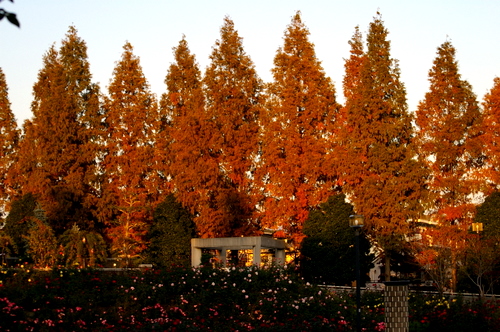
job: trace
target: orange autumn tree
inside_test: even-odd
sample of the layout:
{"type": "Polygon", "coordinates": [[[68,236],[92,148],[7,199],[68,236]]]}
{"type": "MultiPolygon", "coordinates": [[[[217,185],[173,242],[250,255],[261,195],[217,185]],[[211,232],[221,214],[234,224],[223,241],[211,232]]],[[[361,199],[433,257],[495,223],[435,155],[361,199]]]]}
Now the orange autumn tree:
{"type": "MultiPolygon", "coordinates": [[[[205,99],[202,86],[201,74],[194,55],[190,52],[187,41],[183,38],[174,50],[175,62],[170,65],[165,81],[168,90],[162,97],[160,105],[161,123],[160,131],[157,140],[157,158],[160,169],[165,178],[171,177],[171,186],[182,205],[188,208],[192,214],[198,217],[196,221],[200,224],[202,206],[207,204],[207,188],[213,185],[219,174],[218,166],[211,157],[211,151],[208,143],[213,132],[205,114],[205,99]]],[[[208,230],[209,225],[197,229],[205,236],[214,233],[208,230]]]]}
{"type": "Polygon", "coordinates": [[[300,244],[304,236],[302,232],[303,223],[307,218],[310,210],[326,200],[334,191],[335,180],[328,166],[328,160],[333,152],[328,149],[335,117],[339,107],[335,99],[335,89],[330,79],[326,75],[314,51],[314,46],[309,40],[309,33],[298,11],[285,32],[284,45],[277,50],[272,71],[274,80],[268,87],[268,100],[265,114],[262,121],[262,153],[259,179],[263,181],[264,198],[260,205],[262,212],[262,227],[276,229],[281,228],[296,244],[300,244]]]}
{"type": "Polygon", "coordinates": [[[14,162],[17,151],[18,144],[20,133],[17,128],[17,124],[13,113],[10,107],[10,102],[8,96],[8,88],[4,73],[0,67],[0,217],[6,212],[6,208],[13,195],[11,187],[7,180],[7,175],[14,162]]]}
{"type": "Polygon", "coordinates": [[[485,177],[491,189],[498,189],[498,185],[500,182],[500,106],[500,78],[496,76],[492,89],[485,95],[483,104],[483,127],[482,127],[484,147],[484,153],[486,157],[485,177]]]}
{"type": "Polygon", "coordinates": [[[105,104],[106,112],[107,137],[105,138],[106,154],[103,160],[104,181],[102,185],[103,191],[101,201],[102,215],[109,226],[108,234],[112,242],[112,249],[118,253],[119,257],[123,257],[125,266],[145,248],[144,236],[147,224],[151,222],[152,216],[152,209],[157,199],[157,192],[153,178],[153,166],[154,132],[157,121],[157,107],[155,99],[143,74],[138,57],[134,55],[132,46],[126,42],[121,60],[117,63],[113,72],[113,77],[109,86],[109,99],[105,104]]]}
{"type": "Polygon", "coordinates": [[[464,233],[458,228],[451,225],[443,225],[436,227],[429,227],[421,232],[421,240],[412,242],[413,253],[417,262],[435,283],[438,290],[441,294],[448,289],[454,289],[454,285],[455,279],[454,272],[457,262],[462,258],[462,255],[469,246],[469,240],[474,238],[473,234],[464,233]]]}
{"type": "Polygon", "coordinates": [[[167,87],[167,92],[163,94],[160,101],[159,114],[160,119],[156,143],[155,156],[157,163],[156,168],[163,180],[162,191],[167,192],[175,190],[177,197],[180,197],[183,205],[188,206],[193,210],[199,200],[199,192],[195,190],[199,177],[204,175],[201,169],[194,169],[200,166],[199,159],[204,144],[201,132],[203,128],[204,102],[201,80],[201,74],[194,55],[190,53],[187,40],[183,37],[177,47],[173,48],[175,62],[170,65],[164,82],[167,87]]]}
{"type": "MultiPolygon", "coordinates": [[[[419,104],[416,114],[416,124],[418,128],[416,138],[420,159],[425,163],[431,173],[428,185],[431,192],[429,214],[444,227],[450,226],[461,232],[465,236],[474,214],[475,208],[470,195],[478,192],[481,188],[481,180],[474,176],[482,165],[482,148],[479,139],[482,114],[475,96],[469,83],[461,78],[455,58],[455,48],[447,41],[438,47],[437,56],[429,73],[430,90],[419,104]]],[[[455,291],[457,279],[457,260],[452,262],[452,279],[451,288],[455,291]]],[[[460,253],[454,253],[452,257],[456,257],[460,253]]]]}
{"type": "Polygon", "coordinates": [[[367,39],[367,49],[364,53],[358,27],[350,42],[352,55],[345,62],[344,92],[346,103],[339,117],[338,131],[335,137],[335,163],[340,182],[347,197],[354,206],[357,213],[365,216],[366,224],[364,229],[381,256],[384,260],[386,281],[390,279],[391,254],[405,249],[405,236],[410,231],[408,221],[419,215],[421,200],[425,193],[422,183],[426,176],[422,166],[415,159],[416,154],[411,144],[412,134],[412,118],[407,108],[405,87],[401,81],[398,63],[390,55],[390,42],[387,38],[388,32],[379,16],[370,24],[367,39]]]}
{"type": "Polygon", "coordinates": [[[53,45],[43,57],[44,66],[39,72],[38,79],[33,88],[34,98],[31,109],[34,117],[24,123],[24,134],[20,143],[18,158],[12,173],[9,175],[11,184],[16,184],[19,195],[33,193],[46,212],[49,224],[53,227],[56,234],[60,234],[74,223],[78,223],[84,229],[92,228],[94,224],[93,218],[88,211],[92,208],[97,192],[96,175],[96,143],[92,141],[94,124],[100,122],[99,88],[91,82],[86,43],[78,36],[75,27],[70,27],[65,39],[62,43],[59,53],[53,45]],[[64,208],[71,205],[70,209],[64,208]]]}
{"type": "Polygon", "coordinates": [[[253,187],[252,181],[258,152],[258,122],[261,105],[262,82],[257,75],[254,64],[244,50],[242,40],[235,29],[233,21],[226,17],[220,32],[222,37],[216,41],[210,56],[211,62],[207,68],[203,80],[203,85],[206,98],[206,133],[210,130],[206,142],[209,153],[202,157],[209,163],[210,171],[216,169],[201,189],[204,191],[202,197],[203,202],[198,211],[200,216],[195,220],[202,236],[238,236],[253,232],[252,214],[256,203],[251,194],[253,187]]]}
{"type": "Polygon", "coordinates": [[[455,58],[455,48],[447,41],[438,48],[437,55],[432,68],[429,72],[430,89],[418,106],[416,114],[417,133],[416,140],[420,157],[432,172],[429,184],[432,194],[432,200],[437,220],[453,224],[470,222],[474,207],[470,200],[470,195],[479,188],[480,183],[470,176],[474,169],[481,166],[482,157],[480,144],[478,140],[482,115],[476,98],[469,83],[461,78],[455,58]]]}
{"type": "MultiPolygon", "coordinates": [[[[356,89],[361,85],[361,70],[363,67],[363,63],[365,56],[363,41],[363,37],[357,25],[355,31],[350,41],[348,42],[351,47],[350,56],[344,63],[345,73],[343,80],[343,92],[346,100],[352,100],[360,95],[356,93],[356,89]]],[[[346,109],[343,107],[340,113],[342,117],[346,109]]],[[[339,121],[338,125],[342,125],[343,123],[339,121]]],[[[343,118],[338,120],[344,120],[343,118]]]]}

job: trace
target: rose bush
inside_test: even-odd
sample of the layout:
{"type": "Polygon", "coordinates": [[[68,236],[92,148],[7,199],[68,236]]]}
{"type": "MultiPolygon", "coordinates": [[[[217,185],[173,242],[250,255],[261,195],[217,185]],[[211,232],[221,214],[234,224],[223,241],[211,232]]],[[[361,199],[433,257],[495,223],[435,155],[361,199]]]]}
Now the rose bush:
{"type": "MultiPolygon", "coordinates": [[[[323,287],[309,284],[299,277],[294,269],[275,267],[260,269],[253,267],[221,269],[203,268],[178,268],[145,271],[127,270],[116,272],[88,269],[69,269],[35,270],[24,268],[0,270],[0,331],[208,331],[351,331],[355,329],[355,297],[347,292],[334,292],[323,287]]],[[[410,331],[496,331],[500,330],[500,301],[466,301],[459,297],[453,300],[420,294],[412,293],[409,300],[410,312],[410,331]]],[[[383,294],[379,292],[365,292],[362,299],[362,326],[364,331],[381,331],[385,330],[383,294]]]]}

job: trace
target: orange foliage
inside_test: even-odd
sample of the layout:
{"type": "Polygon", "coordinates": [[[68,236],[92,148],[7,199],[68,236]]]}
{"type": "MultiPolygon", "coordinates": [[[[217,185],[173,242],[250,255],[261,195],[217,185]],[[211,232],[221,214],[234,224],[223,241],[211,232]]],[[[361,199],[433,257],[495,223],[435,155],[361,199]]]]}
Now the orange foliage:
{"type": "MultiPolygon", "coordinates": [[[[285,31],[284,42],[275,55],[272,82],[265,85],[258,76],[231,19],[226,17],[210,56],[211,61],[203,78],[184,37],[174,50],[175,62],[170,66],[165,81],[168,90],[162,97],[159,110],[131,44],[125,44],[122,58],[116,65],[109,88],[109,98],[102,97],[97,86],[91,82],[86,45],[78,36],[74,27],[70,28],[59,50],[52,46],[43,57],[43,67],[33,88],[32,119],[24,122],[24,136],[17,147],[19,133],[10,109],[4,75],[0,70],[0,206],[22,194],[34,193],[49,216],[57,216],[66,201],[75,202],[95,214],[110,227],[109,233],[126,258],[135,255],[144,247],[143,237],[145,226],[150,222],[152,208],[162,196],[173,191],[178,200],[193,213],[201,237],[252,235],[264,228],[280,229],[279,237],[288,236],[298,245],[303,237],[302,227],[310,211],[342,188],[358,213],[366,216],[368,234],[381,251],[399,250],[404,235],[409,232],[408,220],[417,218],[424,208],[446,224],[468,225],[475,212],[471,194],[484,190],[485,180],[493,189],[500,179],[500,78],[495,79],[493,88],[484,98],[484,123],[472,87],[459,76],[454,47],[448,41],[441,45],[429,74],[430,88],[418,107],[415,119],[407,110],[405,86],[401,82],[397,60],[391,58],[387,32],[379,15],[370,25],[365,50],[363,37],[357,26],[350,42],[350,56],[345,62],[343,91],[346,101],[344,108],[336,102],[334,85],[326,75],[309,39],[309,33],[298,11],[285,31]]],[[[418,259],[436,262],[436,248],[431,248],[418,259]]]]}
{"type": "Polygon", "coordinates": [[[12,198],[15,193],[13,191],[13,185],[8,182],[7,174],[10,170],[14,162],[17,151],[20,133],[17,128],[17,124],[12,111],[10,107],[10,103],[8,97],[8,89],[4,74],[0,67],[0,151],[0,215],[8,203],[12,198]]]}
{"type": "Polygon", "coordinates": [[[450,222],[470,222],[473,214],[473,208],[470,196],[481,189],[481,181],[474,175],[481,165],[480,131],[481,115],[478,103],[469,83],[461,79],[455,57],[455,49],[448,40],[438,48],[437,55],[432,68],[429,73],[430,90],[419,104],[416,114],[417,134],[415,139],[420,157],[431,172],[431,177],[427,184],[432,193],[431,197],[431,203],[438,219],[450,222]]]}
{"type": "Polygon", "coordinates": [[[408,220],[417,217],[420,211],[420,200],[426,195],[422,183],[426,176],[423,167],[415,159],[415,153],[411,145],[412,131],[412,118],[407,109],[405,88],[401,82],[397,62],[390,57],[390,43],[387,39],[388,33],[379,16],[371,23],[367,39],[367,52],[363,52],[361,36],[357,27],[351,42],[351,55],[345,64],[344,93],[347,102],[341,111],[341,123],[334,138],[334,151],[333,160],[340,182],[347,197],[354,206],[356,213],[365,215],[367,225],[366,230],[371,239],[380,251],[389,256],[391,251],[398,250],[404,245],[403,236],[409,232],[408,220]]]}
{"type": "Polygon", "coordinates": [[[216,167],[217,171],[212,184],[206,187],[209,193],[208,200],[204,210],[214,210],[210,219],[202,216],[196,220],[198,225],[204,225],[219,224],[220,230],[211,236],[250,235],[255,231],[252,216],[256,202],[252,195],[253,187],[252,179],[258,154],[258,135],[259,127],[258,122],[262,106],[262,82],[256,72],[254,64],[244,50],[241,38],[235,29],[233,21],[226,17],[220,31],[221,39],[217,40],[210,56],[211,62],[207,68],[203,82],[205,87],[206,103],[206,117],[210,123],[210,138],[206,145],[211,153],[203,157],[211,160],[212,165],[216,167]]]}
{"type": "Polygon", "coordinates": [[[495,189],[500,181],[500,99],[500,78],[497,77],[491,90],[485,95],[483,105],[483,113],[484,115],[482,132],[484,133],[483,137],[484,153],[487,157],[486,164],[487,165],[485,175],[486,180],[490,182],[492,189],[495,189]]]}
{"type": "Polygon", "coordinates": [[[334,180],[328,164],[329,146],[329,137],[333,130],[333,124],[338,108],[335,98],[335,89],[330,79],[325,74],[315,54],[313,45],[308,39],[309,31],[302,22],[298,12],[293,18],[285,33],[284,46],[278,50],[274,60],[275,66],[272,71],[274,80],[268,87],[268,102],[265,115],[262,119],[262,154],[259,172],[259,179],[263,180],[262,217],[262,227],[275,229],[282,227],[295,242],[300,243],[303,237],[302,226],[308,215],[310,209],[324,201],[331,195],[334,180]]]}
{"type": "Polygon", "coordinates": [[[57,215],[59,211],[53,211],[51,191],[55,186],[64,187],[75,195],[84,207],[90,209],[96,195],[95,180],[97,176],[96,153],[97,145],[92,138],[99,122],[99,92],[95,85],[90,82],[91,77],[85,42],[79,38],[74,27],[70,27],[59,53],[53,45],[44,56],[43,61],[44,66],[39,72],[38,79],[33,88],[34,98],[31,109],[34,117],[24,123],[24,136],[19,147],[18,159],[11,173],[9,183],[18,185],[18,195],[33,193],[49,215],[57,215]]]}
{"type": "Polygon", "coordinates": [[[143,237],[145,225],[152,221],[151,211],[158,198],[153,167],[153,153],[155,137],[155,127],[157,123],[157,107],[141,68],[138,57],[134,56],[132,46],[126,42],[122,56],[114,70],[114,76],[109,87],[110,98],[106,103],[106,122],[108,129],[105,139],[106,153],[102,162],[102,168],[104,180],[102,184],[101,215],[105,217],[104,222],[111,226],[109,234],[113,240],[114,246],[126,260],[144,248],[143,237]]]}

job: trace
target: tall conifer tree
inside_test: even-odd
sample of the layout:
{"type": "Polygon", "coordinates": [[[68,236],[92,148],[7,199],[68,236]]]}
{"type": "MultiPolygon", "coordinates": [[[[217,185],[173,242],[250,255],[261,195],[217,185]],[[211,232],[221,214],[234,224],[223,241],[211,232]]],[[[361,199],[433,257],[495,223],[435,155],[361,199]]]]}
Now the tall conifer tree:
{"type": "Polygon", "coordinates": [[[268,87],[268,102],[265,116],[263,120],[262,157],[262,173],[260,178],[264,180],[263,227],[280,228],[298,244],[303,239],[302,228],[310,210],[326,200],[331,194],[335,182],[329,169],[326,165],[330,157],[329,142],[334,122],[339,106],[335,99],[335,90],[331,81],[325,74],[316,56],[313,44],[308,40],[309,31],[303,23],[298,11],[285,32],[283,47],[279,48],[275,57],[272,71],[274,80],[268,87]]]}
{"type": "Polygon", "coordinates": [[[113,241],[113,247],[125,260],[125,265],[145,247],[143,236],[146,230],[146,225],[152,221],[152,208],[157,199],[157,190],[153,181],[153,156],[155,127],[157,123],[157,107],[155,99],[143,74],[138,57],[133,54],[133,47],[127,42],[124,46],[124,51],[121,59],[116,65],[109,88],[109,99],[106,103],[106,125],[108,129],[108,135],[106,139],[106,155],[103,161],[104,179],[102,204],[109,208],[106,222],[110,224],[109,233],[110,237],[113,241]]]}
{"type": "Polygon", "coordinates": [[[174,50],[175,62],[170,65],[165,81],[168,90],[162,97],[160,105],[162,124],[158,137],[156,150],[161,172],[165,178],[171,177],[172,188],[179,201],[194,214],[199,216],[197,220],[201,237],[216,233],[216,225],[204,225],[199,221],[202,217],[198,214],[207,203],[206,194],[207,189],[220,174],[217,165],[211,158],[209,143],[213,131],[205,113],[205,99],[202,88],[201,73],[196,62],[194,55],[190,53],[187,41],[183,38],[174,50]]]}
{"type": "Polygon", "coordinates": [[[17,152],[19,137],[20,133],[17,128],[17,124],[13,113],[10,107],[10,102],[8,96],[8,88],[4,73],[0,67],[0,217],[4,213],[9,201],[12,199],[13,194],[11,186],[8,182],[7,175],[14,161],[15,156],[17,152]]]}
{"type": "Polygon", "coordinates": [[[387,39],[388,34],[379,15],[370,25],[367,40],[367,52],[361,55],[360,35],[357,28],[351,43],[351,56],[346,62],[346,76],[344,80],[344,93],[346,97],[346,104],[343,110],[343,123],[336,138],[336,149],[337,170],[345,192],[348,198],[353,204],[357,213],[365,216],[367,224],[365,228],[373,243],[385,257],[385,278],[389,280],[391,252],[401,250],[404,235],[408,232],[408,220],[418,215],[422,192],[421,184],[424,177],[423,169],[415,160],[415,153],[410,144],[412,136],[412,118],[407,110],[405,86],[400,82],[400,74],[398,64],[390,55],[390,43],[387,39]]]}
{"type": "Polygon", "coordinates": [[[472,213],[474,208],[470,199],[470,194],[479,189],[477,180],[470,176],[476,167],[480,166],[482,160],[479,142],[480,126],[482,115],[476,98],[469,83],[461,78],[455,58],[455,48],[447,41],[438,48],[437,56],[429,73],[430,89],[418,106],[416,114],[418,153],[431,171],[430,188],[433,194],[432,199],[433,210],[429,212],[434,214],[437,220],[450,224],[463,223],[467,224],[471,221],[472,213]]]}
{"type": "MultiPolygon", "coordinates": [[[[482,116],[478,103],[469,83],[461,78],[455,58],[455,48],[447,41],[438,47],[437,56],[429,73],[430,90],[419,104],[416,114],[418,153],[432,174],[428,184],[431,193],[430,200],[431,205],[427,213],[440,222],[443,229],[452,229],[456,232],[462,232],[464,237],[473,218],[475,207],[470,195],[480,191],[481,183],[475,175],[481,166],[483,161],[481,144],[479,139],[482,116]]],[[[451,286],[455,291],[457,280],[457,256],[461,253],[457,250],[451,250],[452,281],[451,286]]],[[[460,245],[451,244],[450,247],[460,248],[460,245]]]]}
{"type": "Polygon", "coordinates": [[[49,221],[57,234],[63,231],[70,224],[77,222],[84,228],[93,227],[92,217],[83,213],[72,213],[64,217],[58,207],[60,198],[65,197],[64,205],[71,204],[76,209],[82,211],[82,207],[89,209],[95,197],[97,185],[90,183],[91,179],[95,181],[96,160],[95,149],[89,139],[94,129],[88,123],[89,119],[99,115],[99,92],[96,85],[92,84],[85,42],[77,36],[75,27],[70,27],[59,53],[53,45],[45,55],[43,60],[44,66],[38,75],[38,80],[33,87],[34,97],[32,104],[33,119],[25,122],[23,139],[20,145],[19,160],[16,165],[12,181],[18,183],[21,194],[34,193],[46,212],[49,221]]]}
{"type": "Polygon", "coordinates": [[[199,187],[195,184],[203,174],[196,171],[190,172],[198,165],[199,151],[202,145],[201,138],[201,119],[204,115],[204,99],[201,81],[201,74],[193,54],[191,54],[186,40],[183,36],[178,46],[173,49],[175,62],[170,65],[165,81],[167,92],[163,94],[160,103],[160,123],[155,152],[158,163],[158,170],[163,180],[163,191],[169,191],[176,190],[178,195],[185,206],[194,207],[196,198],[192,201],[187,196],[194,192],[193,187],[199,187]]]}
{"type": "Polygon", "coordinates": [[[494,84],[491,90],[485,95],[483,105],[484,118],[483,119],[483,127],[484,153],[487,158],[486,163],[486,180],[490,188],[499,190],[500,180],[500,78],[498,77],[494,79],[494,84]]]}
{"type": "Polygon", "coordinates": [[[206,71],[203,81],[206,98],[206,117],[209,122],[205,124],[211,131],[207,146],[211,154],[204,156],[211,159],[210,163],[216,166],[218,171],[205,188],[205,197],[206,203],[200,208],[200,218],[197,218],[197,225],[208,229],[212,236],[238,236],[250,232],[251,219],[254,206],[250,195],[252,180],[252,175],[255,169],[255,160],[258,150],[258,121],[261,105],[262,83],[249,56],[244,51],[242,41],[234,27],[233,21],[226,17],[221,30],[221,39],[217,40],[210,56],[211,62],[206,71]]]}
{"type": "Polygon", "coordinates": [[[365,57],[363,41],[363,37],[360,31],[358,26],[356,26],[352,39],[348,42],[351,47],[349,59],[346,59],[344,65],[345,71],[345,75],[343,81],[343,88],[344,96],[346,100],[352,100],[357,96],[355,92],[361,83],[361,70],[363,67],[363,61],[365,57]]]}
{"type": "Polygon", "coordinates": [[[74,108],[78,111],[76,114],[76,119],[79,125],[79,139],[81,146],[79,153],[78,169],[79,177],[83,179],[84,190],[87,194],[84,203],[86,208],[94,208],[96,203],[96,199],[100,194],[99,164],[96,161],[102,160],[103,146],[102,141],[106,129],[104,125],[104,111],[102,107],[102,99],[99,86],[95,83],[91,83],[90,65],[87,59],[87,48],[83,40],[78,37],[75,27],[70,27],[66,38],[61,47],[59,52],[62,64],[66,72],[69,73],[67,79],[68,90],[72,92],[76,97],[74,103],[74,108]]]}

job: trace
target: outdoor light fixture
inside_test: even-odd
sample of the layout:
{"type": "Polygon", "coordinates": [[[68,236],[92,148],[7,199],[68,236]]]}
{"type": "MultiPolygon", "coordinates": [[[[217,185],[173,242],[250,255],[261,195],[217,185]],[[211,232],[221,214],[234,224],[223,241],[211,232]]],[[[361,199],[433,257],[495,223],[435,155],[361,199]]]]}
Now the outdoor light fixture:
{"type": "Polygon", "coordinates": [[[360,228],[364,226],[364,215],[349,215],[349,226],[355,229],[355,246],[356,258],[355,256],[356,262],[355,270],[356,276],[356,303],[357,307],[356,320],[356,327],[358,332],[361,331],[361,314],[360,291],[360,286],[361,282],[360,271],[360,247],[359,242],[360,228]]]}
{"type": "Polygon", "coordinates": [[[349,218],[349,226],[353,228],[359,228],[364,226],[364,216],[362,215],[350,215],[349,218]]]}
{"type": "Polygon", "coordinates": [[[483,231],[483,223],[479,223],[481,222],[477,223],[472,223],[471,227],[473,232],[479,233],[483,231]]]}

